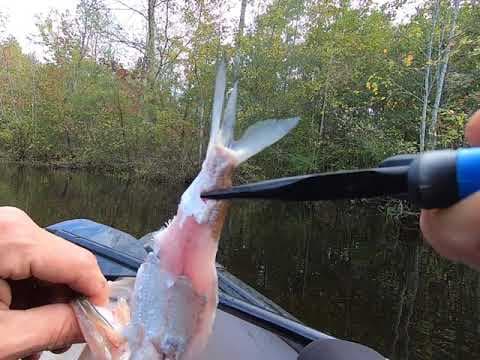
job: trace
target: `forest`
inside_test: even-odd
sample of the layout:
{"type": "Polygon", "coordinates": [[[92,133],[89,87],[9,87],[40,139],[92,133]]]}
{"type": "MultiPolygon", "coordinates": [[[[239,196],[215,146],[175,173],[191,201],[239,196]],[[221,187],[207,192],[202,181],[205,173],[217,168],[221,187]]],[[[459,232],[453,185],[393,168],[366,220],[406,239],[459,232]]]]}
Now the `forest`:
{"type": "Polygon", "coordinates": [[[84,169],[164,181],[189,181],[198,171],[206,151],[217,61],[222,57],[228,61],[230,85],[239,78],[238,131],[261,119],[300,116],[300,124],[291,135],[245,165],[241,175],[245,177],[269,177],[374,165],[390,155],[464,146],[463,129],[470,115],[480,107],[480,7],[477,0],[427,0],[415,5],[402,0],[390,0],[381,4],[368,0],[354,2],[349,0],[146,0],[130,1],[78,0],[75,12],[52,11],[37,17],[35,39],[44,52],[42,56],[25,53],[14,35],[7,32],[7,23],[15,20],[0,10],[0,158],[9,161],[84,169]],[[135,19],[136,29],[126,28],[114,15],[120,12],[135,19]],[[414,10],[407,16],[403,11],[406,7],[414,10]]]}

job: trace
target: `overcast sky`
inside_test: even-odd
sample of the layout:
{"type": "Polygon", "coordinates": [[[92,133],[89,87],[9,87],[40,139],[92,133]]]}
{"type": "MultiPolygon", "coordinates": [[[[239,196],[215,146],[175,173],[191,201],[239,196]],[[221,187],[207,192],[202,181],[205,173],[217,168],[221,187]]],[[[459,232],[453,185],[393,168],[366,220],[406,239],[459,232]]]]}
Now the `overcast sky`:
{"type": "MultiPolygon", "coordinates": [[[[0,13],[8,16],[7,27],[7,33],[14,36],[19,42],[25,52],[33,52],[40,56],[42,52],[41,48],[35,45],[31,38],[32,34],[38,35],[36,25],[36,15],[42,14],[47,15],[51,9],[56,9],[62,12],[68,10],[73,13],[79,0],[0,0],[0,13]]],[[[139,15],[127,10],[121,10],[122,6],[118,4],[115,0],[105,0],[105,4],[111,9],[114,16],[124,29],[129,29],[135,33],[145,25],[142,18],[139,15]]],[[[239,12],[240,6],[240,0],[231,0],[231,4],[234,4],[226,17],[232,20],[239,12]]],[[[122,2],[139,9],[144,8],[145,0],[122,0],[122,2]]],[[[247,17],[247,24],[253,15],[252,6],[249,6],[247,17]]],[[[250,1],[250,4],[264,1],[262,0],[250,1]]]]}
{"type": "MultiPolygon", "coordinates": [[[[51,10],[55,9],[63,12],[67,10],[74,14],[78,0],[0,0],[0,11],[8,16],[7,25],[7,32],[15,37],[20,43],[24,52],[33,52],[40,56],[42,52],[41,48],[35,45],[31,35],[38,35],[36,24],[36,15],[47,15],[51,10]]],[[[143,21],[135,14],[130,11],[120,11],[121,7],[113,0],[105,0],[105,2],[110,8],[119,9],[113,11],[115,17],[117,18],[124,28],[131,29],[138,29],[138,25],[143,26],[143,21]]],[[[137,5],[140,0],[124,0],[125,3],[137,5]]]]}
{"type": "MultiPolygon", "coordinates": [[[[62,11],[67,10],[74,12],[78,0],[0,0],[0,12],[8,16],[7,32],[15,37],[20,43],[25,52],[35,52],[38,56],[41,51],[28,39],[31,34],[35,34],[37,31],[35,24],[35,15],[40,14],[46,14],[52,9],[57,9],[62,11]]],[[[137,26],[143,22],[139,19],[130,11],[120,11],[116,10],[114,15],[125,29],[139,28],[137,26]]],[[[403,8],[402,14],[412,14],[415,10],[415,6],[424,0],[407,0],[407,4],[403,8]]],[[[231,18],[236,17],[239,12],[239,8],[240,0],[232,0],[232,3],[237,5],[231,9],[231,18]]],[[[258,10],[256,5],[250,6],[247,12],[250,16],[246,16],[251,19],[258,10]]],[[[106,0],[105,3],[111,8],[117,8],[121,7],[113,0],[106,0]]],[[[125,2],[136,6],[140,3],[145,3],[141,0],[124,0],[125,2]]],[[[377,3],[383,3],[389,0],[376,0],[377,3]]],[[[252,3],[259,3],[263,0],[259,0],[252,3]]]]}
{"type": "Polygon", "coordinates": [[[7,32],[15,37],[20,43],[25,52],[33,50],[33,44],[27,40],[27,36],[32,33],[36,32],[35,21],[35,15],[41,13],[47,13],[51,9],[57,9],[74,11],[77,0],[35,0],[31,1],[27,0],[0,0],[0,11],[8,16],[7,32]]]}

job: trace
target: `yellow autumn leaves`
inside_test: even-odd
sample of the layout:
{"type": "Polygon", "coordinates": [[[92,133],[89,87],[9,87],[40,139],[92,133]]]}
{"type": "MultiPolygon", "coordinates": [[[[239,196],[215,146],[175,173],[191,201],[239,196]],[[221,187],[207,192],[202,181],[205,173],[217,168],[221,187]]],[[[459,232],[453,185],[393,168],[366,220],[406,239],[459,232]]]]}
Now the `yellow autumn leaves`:
{"type": "Polygon", "coordinates": [[[412,53],[408,53],[404,59],[403,61],[406,66],[408,67],[412,65],[414,58],[413,54],[412,53]]]}
{"type": "MultiPolygon", "coordinates": [[[[410,51],[403,59],[403,61],[404,65],[408,67],[412,65],[413,64],[414,56],[410,51]]],[[[383,51],[383,53],[385,56],[388,55],[389,51],[387,48],[384,48],[383,51]]]]}
{"type": "Polygon", "coordinates": [[[370,81],[367,81],[366,86],[367,89],[374,93],[374,95],[378,95],[378,90],[379,90],[377,82],[372,81],[368,80],[370,81]]]}

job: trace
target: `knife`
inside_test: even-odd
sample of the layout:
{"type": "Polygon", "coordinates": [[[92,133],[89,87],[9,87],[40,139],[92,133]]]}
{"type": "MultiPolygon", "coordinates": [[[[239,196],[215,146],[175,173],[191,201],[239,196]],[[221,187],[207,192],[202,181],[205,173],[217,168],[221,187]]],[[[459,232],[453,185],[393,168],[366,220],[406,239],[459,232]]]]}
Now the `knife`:
{"type": "Polygon", "coordinates": [[[216,189],[202,193],[202,198],[215,200],[226,199],[272,199],[290,201],[314,201],[369,198],[378,197],[388,197],[406,200],[423,209],[446,208],[480,190],[480,148],[466,148],[457,150],[444,150],[432,151],[416,154],[397,155],[386,159],[376,168],[340,171],[281,178],[241,185],[223,189],[216,189]]]}

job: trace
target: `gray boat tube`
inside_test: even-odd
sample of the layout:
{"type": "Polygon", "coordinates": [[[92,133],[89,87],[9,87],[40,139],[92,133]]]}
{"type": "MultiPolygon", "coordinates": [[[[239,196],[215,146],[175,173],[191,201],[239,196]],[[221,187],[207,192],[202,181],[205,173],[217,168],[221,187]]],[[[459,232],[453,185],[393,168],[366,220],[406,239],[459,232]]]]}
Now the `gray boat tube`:
{"type": "MultiPolygon", "coordinates": [[[[377,360],[386,358],[375,351],[361,344],[339,339],[309,327],[296,320],[292,317],[288,318],[266,304],[265,307],[259,306],[260,300],[254,294],[244,297],[246,290],[219,271],[219,309],[277,335],[289,343],[299,354],[298,360],[377,360]],[[241,295],[242,299],[232,296],[225,291],[233,290],[234,295],[241,295]]],[[[134,277],[147,252],[141,243],[130,235],[108,226],[84,219],[78,219],[66,221],[49,226],[46,230],[66,240],[89,250],[95,254],[102,272],[110,281],[120,277],[134,277]],[[129,251],[123,251],[127,245],[129,251]]]]}

